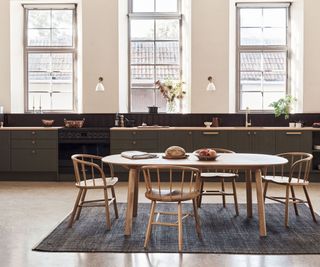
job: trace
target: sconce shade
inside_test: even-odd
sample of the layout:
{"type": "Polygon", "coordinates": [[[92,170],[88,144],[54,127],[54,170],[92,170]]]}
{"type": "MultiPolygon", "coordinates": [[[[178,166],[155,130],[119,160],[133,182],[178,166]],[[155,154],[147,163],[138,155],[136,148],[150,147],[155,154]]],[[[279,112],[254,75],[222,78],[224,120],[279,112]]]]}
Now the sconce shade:
{"type": "Polygon", "coordinates": [[[216,88],[213,82],[213,79],[210,75],[208,78],[209,84],[208,82],[207,89],[205,90],[210,91],[215,91],[216,89],[216,88]]]}
{"type": "Polygon", "coordinates": [[[103,82],[103,78],[101,77],[99,77],[99,80],[96,86],[95,90],[98,92],[105,91],[105,88],[102,82],[103,82]]]}

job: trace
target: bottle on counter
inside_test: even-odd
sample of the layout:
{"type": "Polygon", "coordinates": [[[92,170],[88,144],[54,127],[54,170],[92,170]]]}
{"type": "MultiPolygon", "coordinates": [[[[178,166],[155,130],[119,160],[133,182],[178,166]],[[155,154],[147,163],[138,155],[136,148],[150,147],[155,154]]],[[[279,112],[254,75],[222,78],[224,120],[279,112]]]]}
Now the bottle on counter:
{"type": "Polygon", "coordinates": [[[114,125],[116,126],[114,127],[119,127],[119,113],[116,113],[114,125]]]}
{"type": "Polygon", "coordinates": [[[124,115],[119,115],[119,125],[120,127],[124,127],[124,115]]]}

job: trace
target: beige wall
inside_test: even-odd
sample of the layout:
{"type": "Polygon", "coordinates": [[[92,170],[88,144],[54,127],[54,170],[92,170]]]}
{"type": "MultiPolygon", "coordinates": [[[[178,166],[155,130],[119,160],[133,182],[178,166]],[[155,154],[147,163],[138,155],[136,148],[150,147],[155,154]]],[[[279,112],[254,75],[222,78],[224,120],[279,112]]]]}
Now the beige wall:
{"type": "Polygon", "coordinates": [[[1,82],[0,91],[0,105],[4,106],[4,111],[9,113],[11,109],[10,90],[10,17],[9,6],[10,2],[6,0],[6,1],[0,0],[0,34],[1,38],[0,43],[0,84],[1,82]]]}
{"type": "MultiPolygon", "coordinates": [[[[230,107],[229,102],[229,54],[229,0],[192,0],[191,27],[191,91],[191,112],[228,112],[230,107]],[[207,80],[208,75],[214,76],[217,90],[213,92],[206,92],[207,80]]],[[[121,79],[121,69],[119,72],[119,51],[118,46],[119,42],[118,29],[118,2],[127,0],[82,0],[82,35],[83,55],[80,61],[83,75],[79,75],[80,83],[83,87],[82,100],[82,111],[86,113],[100,113],[117,112],[119,108],[119,100],[126,96],[119,96],[119,79],[121,79]],[[106,92],[95,92],[95,87],[99,76],[103,76],[106,92]]],[[[320,112],[320,106],[317,101],[320,97],[320,76],[318,72],[320,59],[320,36],[319,32],[320,26],[320,18],[318,14],[320,7],[320,0],[304,0],[304,32],[304,46],[303,108],[303,112],[320,112]]],[[[0,93],[0,105],[4,105],[6,112],[10,111],[10,65],[9,0],[0,0],[0,78],[1,82],[0,93]]]]}

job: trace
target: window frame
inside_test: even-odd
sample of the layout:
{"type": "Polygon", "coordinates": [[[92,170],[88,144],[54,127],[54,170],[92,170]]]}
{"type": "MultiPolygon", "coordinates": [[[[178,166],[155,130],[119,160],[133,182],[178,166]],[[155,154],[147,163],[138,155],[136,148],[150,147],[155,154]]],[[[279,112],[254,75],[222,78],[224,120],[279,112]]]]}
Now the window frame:
{"type": "Polygon", "coordinates": [[[77,12],[77,4],[23,4],[24,12],[24,25],[23,29],[24,33],[23,35],[24,57],[24,109],[25,113],[32,113],[40,111],[36,108],[35,110],[29,108],[29,82],[28,55],[31,54],[46,53],[50,54],[55,53],[68,53],[72,54],[72,66],[73,64],[72,73],[72,109],[57,109],[59,110],[49,109],[50,110],[41,109],[40,112],[47,113],[76,113],[78,110],[77,75],[77,69],[78,47],[77,12]],[[73,14],[72,31],[72,46],[28,46],[28,10],[72,10],[73,14]]]}
{"type": "MultiPolygon", "coordinates": [[[[291,67],[290,53],[291,51],[291,9],[290,11],[291,3],[289,2],[256,3],[255,3],[237,3],[236,6],[236,112],[241,113],[245,113],[247,109],[241,109],[241,93],[240,64],[240,56],[242,52],[250,53],[286,52],[286,88],[285,93],[290,95],[291,89],[290,79],[291,67]],[[286,26],[286,45],[241,45],[240,42],[241,41],[240,34],[240,9],[243,8],[253,8],[265,8],[263,9],[271,8],[286,8],[287,15],[286,26]]],[[[252,109],[250,110],[256,113],[273,113],[272,109],[252,109]]]]}
{"type": "MultiPolygon", "coordinates": [[[[182,13],[182,5],[181,0],[177,0],[177,12],[133,12],[133,0],[128,0],[128,109],[129,113],[135,113],[132,111],[131,90],[153,90],[153,102],[156,102],[156,88],[155,83],[152,88],[146,87],[141,88],[143,89],[132,88],[132,84],[131,80],[132,76],[131,67],[135,65],[149,65],[154,67],[154,78],[156,83],[156,66],[179,66],[179,80],[182,81],[183,72],[182,68],[183,62],[182,54],[183,55],[182,27],[183,16],[182,13]],[[156,64],[156,47],[155,43],[160,41],[172,41],[170,40],[158,40],[155,38],[156,34],[156,29],[154,32],[154,36],[153,40],[147,40],[146,42],[154,42],[154,64],[135,64],[131,63],[131,41],[132,43],[131,35],[131,19],[138,20],[168,20],[172,19],[175,20],[179,20],[179,54],[180,52],[179,64],[156,64]]],[[[154,9],[156,9],[156,1],[158,0],[154,0],[154,9]]],[[[148,113],[142,111],[138,111],[138,113],[148,113]]],[[[156,103],[153,104],[156,105],[156,103]]]]}

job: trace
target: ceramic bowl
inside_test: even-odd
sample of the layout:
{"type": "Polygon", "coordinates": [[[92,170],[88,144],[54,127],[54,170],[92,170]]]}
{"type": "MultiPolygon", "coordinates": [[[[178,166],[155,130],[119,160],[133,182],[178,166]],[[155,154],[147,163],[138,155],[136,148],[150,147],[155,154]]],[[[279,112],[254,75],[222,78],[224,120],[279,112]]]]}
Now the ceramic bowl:
{"type": "Polygon", "coordinates": [[[54,123],[54,120],[48,120],[42,119],[42,122],[43,126],[47,127],[51,127],[54,123]]]}
{"type": "Polygon", "coordinates": [[[212,124],[212,122],[207,121],[205,123],[204,121],[204,125],[207,127],[210,127],[212,124]]]}

